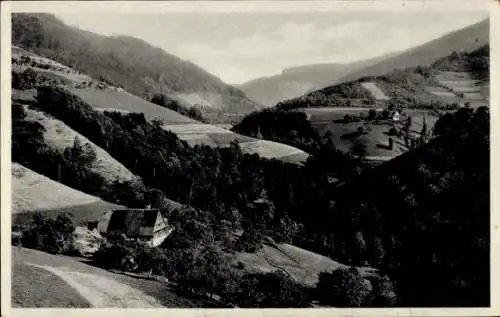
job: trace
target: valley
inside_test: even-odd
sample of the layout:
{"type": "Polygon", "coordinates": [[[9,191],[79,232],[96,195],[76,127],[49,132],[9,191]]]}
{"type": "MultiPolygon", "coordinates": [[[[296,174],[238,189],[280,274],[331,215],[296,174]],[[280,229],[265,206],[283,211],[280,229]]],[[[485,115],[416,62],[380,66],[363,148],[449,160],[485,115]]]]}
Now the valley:
{"type": "Polygon", "coordinates": [[[448,33],[418,47],[352,63],[329,63],[292,67],[275,76],[257,79],[234,88],[195,64],[138,38],[122,35],[105,36],[68,25],[52,14],[17,13],[12,16],[12,93],[11,100],[12,150],[11,176],[12,190],[12,305],[21,308],[227,308],[484,307],[490,304],[489,248],[490,178],[490,97],[488,20],[448,33]]]}

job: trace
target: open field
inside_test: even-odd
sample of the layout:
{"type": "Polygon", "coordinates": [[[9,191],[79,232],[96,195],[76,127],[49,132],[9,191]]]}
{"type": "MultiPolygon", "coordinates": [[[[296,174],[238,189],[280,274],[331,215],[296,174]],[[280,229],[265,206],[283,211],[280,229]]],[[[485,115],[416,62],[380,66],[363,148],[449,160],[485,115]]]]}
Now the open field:
{"type": "Polygon", "coordinates": [[[159,119],[163,120],[164,124],[177,124],[198,123],[198,122],[167,108],[156,105],[138,97],[123,92],[111,90],[103,90],[95,88],[73,88],[69,90],[78,96],[95,108],[99,108],[106,109],[110,108],[132,112],[144,113],[145,117],[149,120],[159,119]]]}
{"type": "Polygon", "coordinates": [[[19,164],[12,162],[12,213],[24,212],[39,209],[51,209],[62,208],[77,205],[93,204],[101,199],[73,189],[32,171],[19,164]]]}
{"type": "Polygon", "coordinates": [[[50,217],[55,217],[61,212],[67,212],[71,214],[75,223],[83,224],[89,221],[96,221],[103,211],[122,206],[106,202],[95,196],[89,195],[64,185],[32,171],[16,163],[12,163],[12,222],[15,224],[21,224],[26,222],[30,218],[30,214],[35,211],[40,211],[50,217]]]}
{"type": "MultiPolygon", "coordinates": [[[[326,271],[330,272],[340,268],[346,268],[347,266],[324,256],[287,244],[279,244],[275,246],[264,244],[263,248],[255,253],[237,253],[236,261],[241,262],[245,265],[246,270],[253,272],[259,272],[264,273],[278,270],[283,272],[298,282],[308,286],[315,286],[318,280],[319,273],[326,271]]],[[[359,268],[362,273],[369,273],[373,269],[367,268],[359,268]]]]}
{"type": "Polygon", "coordinates": [[[62,153],[67,148],[73,146],[75,138],[76,137],[81,141],[82,145],[86,144],[90,144],[95,151],[97,156],[97,159],[92,168],[95,172],[103,176],[105,180],[111,183],[115,181],[124,181],[134,179],[135,177],[128,169],[112,157],[104,150],[93,143],[84,136],[75,131],[69,127],[63,122],[51,117],[40,111],[31,109],[27,106],[23,106],[27,115],[26,120],[39,122],[45,129],[44,138],[48,145],[62,153]]]}
{"type": "Polygon", "coordinates": [[[304,152],[294,147],[290,146],[280,143],[264,140],[257,140],[259,141],[241,143],[240,146],[244,153],[253,154],[257,154],[265,158],[277,158],[300,154],[304,153],[304,152]]]}
{"type": "MultiPolygon", "coordinates": [[[[366,157],[372,160],[385,160],[392,158],[405,152],[407,149],[402,140],[395,139],[395,145],[392,150],[388,148],[389,137],[387,133],[392,126],[388,121],[374,121],[342,122],[346,114],[352,115],[367,114],[369,108],[307,108],[305,109],[296,109],[306,113],[313,126],[323,135],[329,131],[333,133],[333,142],[339,149],[347,152],[351,152],[355,146],[361,145],[365,147],[366,157]],[[359,128],[364,129],[366,133],[362,134],[357,133],[359,128]]],[[[412,118],[412,123],[411,130],[418,134],[421,131],[424,117],[429,130],[439,118],[427,110],[413,109],[405,109],[400,117],[403,121],[409,114],[412,118]]]]}
{"type": "Polygon", "coordinates": [[[51,292],[51,307],[63,307],[67,308],[82,307],[86,304],[92,307],[120,308],[147,307],[202,307],[204,303],[182,297],[166,289],[164,283],[113,273],[81,262],[82,259],[53,255],[39,251],[16,247],[12,247],[12,257],[14,277],[13,282],[13,289],[17,290],[12,295],[23,299],[22,303],[17,303],[17,307],[27,307],[25,303],[36,302],[40,305],[44,303],[39,300],[41,296],[33,291],[44,290],[51,292]],[[27,281],[22,275],[16,277],[16,272],[21,273],[35,272],[37,275],[54,277],[54,275],[60,275],[58,279],[31,279],[27,281]],[[69,292],[62,292],[65,288],[69,292]]]}
{"type": "Polygon", "coordinates": [[[180,124],[164,125],[163,128],[172,132],[178,135],[193,134],[222,134],[226,133],[230,134],[234,132],[212,125],[200,123],[190,123],[188,124],[180,124]]]}
{"type": "Polygon", "coordinates": [[[204,134],[185,134],[181,135],[178,135],[179,139],[186,141],[189,145],[193,147],[197,145],[204,146],[217,147],[218,145],[208,136],[204,134]]]}

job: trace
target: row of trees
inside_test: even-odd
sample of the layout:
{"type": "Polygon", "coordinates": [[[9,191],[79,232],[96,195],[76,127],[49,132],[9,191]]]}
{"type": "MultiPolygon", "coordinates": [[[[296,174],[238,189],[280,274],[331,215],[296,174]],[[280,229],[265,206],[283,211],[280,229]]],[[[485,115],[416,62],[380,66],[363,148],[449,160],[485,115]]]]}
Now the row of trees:
{"type": "Polygon", "coordinates": [[[163,94],[156,94],[149,100],[153,103],[172,110],[198,121],[205,123],[209,123],[205,119],[201,111],[195,107],[186,107],[182,105],[178,102],[174,100],[163,94]]]}

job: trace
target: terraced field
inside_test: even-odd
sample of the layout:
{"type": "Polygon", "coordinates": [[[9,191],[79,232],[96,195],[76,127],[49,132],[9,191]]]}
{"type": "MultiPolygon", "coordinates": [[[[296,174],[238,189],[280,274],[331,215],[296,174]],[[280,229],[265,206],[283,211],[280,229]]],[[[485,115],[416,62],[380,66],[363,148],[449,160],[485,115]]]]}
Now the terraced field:
{"type": "Polygon", "coordinates": [[[135,176],[124,166],[112,157],[104,150],[93,143],[84,136],[75,131],[69,127],[63,122],[49,116],[42,112],[31,109],[27,106],[23,106],[27,115],[26,120],[40,123],[45,129],[44,138],[48,145],[62,153],[67,148],[73,146],[75,138],[76,137],[80,140],[82,144],[90,144],[96,153],[97,159],[92,168],[97,173],[103,176],[107,182],[112,183],[115,181],[127,181],[135,178],[135,176]]]}
{"type": "Polygon", "coordinates": [[[468,102],[474,107],[484,106],[488,106],[489,100],[489,83],[477,79],[473,79],[470,73],[466,72],[459,72],[443,71],[436,75],[436,77],[440,84],[447,88],[459,99],[461,104],[468,102]]]}

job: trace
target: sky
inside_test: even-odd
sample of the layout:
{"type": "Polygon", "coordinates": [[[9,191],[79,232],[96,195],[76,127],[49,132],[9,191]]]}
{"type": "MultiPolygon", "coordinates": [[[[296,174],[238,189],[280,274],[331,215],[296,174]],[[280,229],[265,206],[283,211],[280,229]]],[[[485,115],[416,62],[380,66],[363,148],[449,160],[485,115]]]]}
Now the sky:
{"type": "Polygon", "coordinates": [[[283,69],[295,66],[319,63],[348,63],[406,49],[432,40],[449,32],[475,23],[487,17],[487,11],[441,11],[437,12],[417,11],[344,12],[299,12],[281,13],[277,12],[229,13],[208,12],[116,13],[103,12],[85,13],[60,13],[56,15],[69,25],[103,35],[126,35],[139,38],[172,54],[195,63],[229,84],[240,84],[255,78],[279,74],[283,69]]]}

